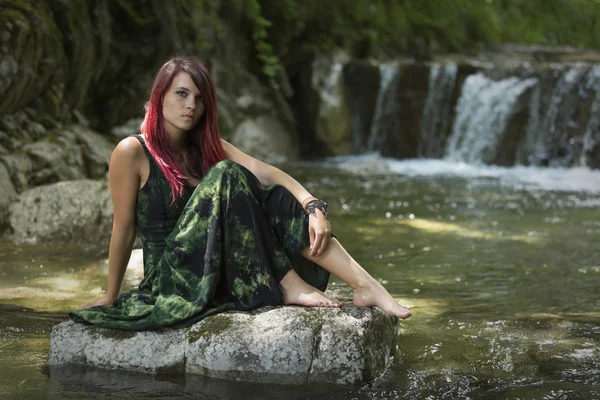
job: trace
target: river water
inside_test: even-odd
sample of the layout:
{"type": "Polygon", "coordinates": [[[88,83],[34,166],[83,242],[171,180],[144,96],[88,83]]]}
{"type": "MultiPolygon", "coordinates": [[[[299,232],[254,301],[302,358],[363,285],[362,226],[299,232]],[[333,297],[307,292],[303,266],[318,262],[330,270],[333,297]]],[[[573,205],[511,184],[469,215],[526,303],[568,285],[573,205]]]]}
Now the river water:
{"type": "MultiPolygon", "coordinates": [[[[400,353],[389,370],[375,382],[363,387],[261,385],[229,382],[199,377],[153,377],[148,375],[80,368],[45,369],[44,364],[48,358],[51,327],[65,319],[67,311],[103,292],[106,278],[106,253],[102,247],[89,249],[31,246],[16,248],[8,242],[0,243],[0,398],[187,398],[216,399],[237,398],[276,399],[461,399],[575,399],[600,398],[600,206],[600,171],[551,169],[478,167],[438,160],[394,161],[368,155],[359,157],[336,159],[324,163],[281,166],[330,204],[333,230],[352,255],[400,301],[411,306],[414,316],[401,324],[400,353]]],[[[129,276],[125,286],[135,286],[135,276],[129,276]]]]}

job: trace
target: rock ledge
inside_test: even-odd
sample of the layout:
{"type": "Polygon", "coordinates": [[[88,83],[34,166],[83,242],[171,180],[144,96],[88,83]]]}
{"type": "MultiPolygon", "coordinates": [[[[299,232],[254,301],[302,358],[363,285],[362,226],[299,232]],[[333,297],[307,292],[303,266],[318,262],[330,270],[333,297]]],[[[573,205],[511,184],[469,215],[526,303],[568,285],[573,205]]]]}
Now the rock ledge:
{"type": "Polygon", "coordinates": [[[69,365],[86,365],[108,369],[123,369],[157,374],[167,372],[201,374],[206,376],[243,381],[294,384],[317,383],[360,384],[373,380],[384,372],[396,351],[396,340],[399,333],[398,321],[375,308],[360,308],[349,306],[338,309],[286,307],[266,307],[250,312],[231,312],[215,315],[185,329],[138,332],[126,332],[87,326],[70,321],[54,326],[51,337],[50,366],[69,365]]]}

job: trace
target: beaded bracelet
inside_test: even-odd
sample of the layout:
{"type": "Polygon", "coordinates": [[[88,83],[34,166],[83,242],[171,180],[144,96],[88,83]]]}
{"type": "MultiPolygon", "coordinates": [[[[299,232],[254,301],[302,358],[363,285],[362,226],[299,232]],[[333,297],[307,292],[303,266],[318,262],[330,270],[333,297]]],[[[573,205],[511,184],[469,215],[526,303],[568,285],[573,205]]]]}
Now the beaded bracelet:
{"type": "Polygon", "coordinates": [[[317,199],[308,202],[305,208],[305,211],[307,215],[315,213],[315,210],[318,209],[322,212],[325,217],[329,220],[329,216],[327,210],[327,203],[321,200],[317,199]]]}

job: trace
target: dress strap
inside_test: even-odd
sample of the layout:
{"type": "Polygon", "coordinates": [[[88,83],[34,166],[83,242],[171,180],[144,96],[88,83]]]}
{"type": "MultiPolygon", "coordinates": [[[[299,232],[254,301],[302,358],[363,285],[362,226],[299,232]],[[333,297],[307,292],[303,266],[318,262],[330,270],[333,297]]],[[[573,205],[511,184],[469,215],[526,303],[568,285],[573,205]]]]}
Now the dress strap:
{"type": "Polygon", "coordinates": [[[150,168],[148,180],[153,179],[157,179],[161,173],[159,168],[151,154],[144,139],[142,135],[138,134],[134,134],[129,137],[135,137],[142,145],[148,159],[150,168]]]}
{"type": "Polygon", "coordinates": [[[138,134],[132,134],[134,135],[130,135],[130,137],[135,137],[142,145],[148,157],[152,158],[148,148],[142,135],[138,134]]]}

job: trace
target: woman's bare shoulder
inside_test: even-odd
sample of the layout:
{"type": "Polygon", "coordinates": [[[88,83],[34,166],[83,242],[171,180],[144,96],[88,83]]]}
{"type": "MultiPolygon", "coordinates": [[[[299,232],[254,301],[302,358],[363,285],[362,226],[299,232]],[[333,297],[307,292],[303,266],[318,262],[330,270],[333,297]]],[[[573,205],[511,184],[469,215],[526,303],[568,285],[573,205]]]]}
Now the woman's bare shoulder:
{"type": "Polygon", "coordinates": [[[131,136],[121,140],[117,145],[113,151],[111,158],[117,157],[118,158],[124,158],[129,159],[133,161],[141,159],[145,152],[143,147],[141,143],[137,138],[131,136]]]}

